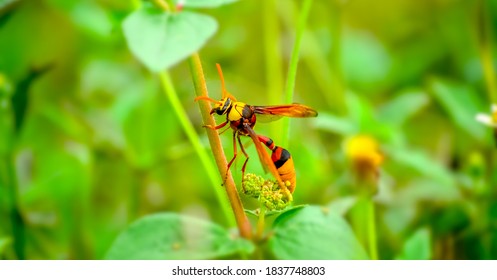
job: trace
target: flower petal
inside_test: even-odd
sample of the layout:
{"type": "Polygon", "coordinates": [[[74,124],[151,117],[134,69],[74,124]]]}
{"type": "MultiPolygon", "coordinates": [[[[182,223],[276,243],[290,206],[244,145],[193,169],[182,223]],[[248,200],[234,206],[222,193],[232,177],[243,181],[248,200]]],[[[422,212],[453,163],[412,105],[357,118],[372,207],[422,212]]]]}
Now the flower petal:
{"type": "Polygon", "coordinates": [[[476,115],[475,119],[479,122],[492,127],[496,127],[497,129],[497,124],[492,118],[492,117],[486,114],[485,114],[480,113],[476,115]]]}

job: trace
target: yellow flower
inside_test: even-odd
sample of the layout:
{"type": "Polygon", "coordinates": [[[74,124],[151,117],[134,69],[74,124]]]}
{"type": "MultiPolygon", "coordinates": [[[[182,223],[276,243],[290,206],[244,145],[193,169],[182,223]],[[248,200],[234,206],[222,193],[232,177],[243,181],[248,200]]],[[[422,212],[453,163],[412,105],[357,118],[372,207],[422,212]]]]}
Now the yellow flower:
{"type": "Polygon", "coordinates": [[[384,158],[379,149],[379,146],[375,139],[366,135],[359,135],[353,137],[346,141],[345,146],[345,152],[347,157],[352,164],[354,171],[360,180],[364,181],[368,181],[372,180],[376,182],[379,172],[379,168],[382,163],[384,158]]]}

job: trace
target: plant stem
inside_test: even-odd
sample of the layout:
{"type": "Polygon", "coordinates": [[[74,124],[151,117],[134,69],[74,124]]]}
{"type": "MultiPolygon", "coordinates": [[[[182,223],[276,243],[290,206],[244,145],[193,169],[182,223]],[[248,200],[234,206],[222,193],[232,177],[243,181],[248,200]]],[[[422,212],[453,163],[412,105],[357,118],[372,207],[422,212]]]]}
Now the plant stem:
{"type": "MultiPolygon", "coordinates": [[[[327,106],[337,113],[342,114],[345,109],[343,83],[339,77],[336,73],[341,72],[340,69],[333,69],[340,65],[340,63],[333,64],[328,62],[328,59],[323,48],[314,33],[307,30],[305,37],[306,56],[302,57],[302,61],[306,63],[314,82],[318,88],[318,91],[322,96],[327,106]]],[[[338,53],[338,59],[332,58],[332,62],[340,62],[340,45],[341,29],[340,8],[333,9],[331,28],[332,26],[332,42],[339,42],[333,45],[332,52],[334,58],[338,53]]],[[[281,17],[286,27],[290,30],[296,24],[293,15],[296,14],[297,7],[293,1],[287,1],[287,12],[281,13],[281,17]]]]}
{"type": "Polygon", "coordinates": [[[299,19],[297,29],[294,45],[291,55],[289,67],[287,77],[286,86],[285,103],[291,103],[293,100],[293,94],[295,86],[296,77],[302,38],[306,27],[307,20],[312,3],[312,0],[304,0],[299,19]]]}
{"type": "Polygon", "coordinates": [[[263,236],[264,232],[265,224],[265,215],[266,209],[264,205],[262,203],[260,207],[260,212],[258,218],[256,236],[255,240],[261,240],[263,236]]]}
{"type": "Polygon", "coordinates": [[[163,0],[153,0],[154,4],[165,11],[171,11],[171,6],[168,4],[169,3],[163,0]]]}
{"type": "MultiPolygon", "coordinates": [[[[477,29],[479,35],[480,57],[483,70],[483,74],[485,79],[488,98],[490,104],[497,104],[497,86],[496,75],[493,63],[492,44],[492,33],[493,31],[491,26],[489,5],[486,0],[479,0],[477,4],[477,11],[476,15],[478,24],[477,29]]],[[[495,151],[494,147],[489,147],[488,156],[488,167],[491,172],[489,172],[489,181],[491,186],[494,183],[495,177],[493,176],[494,172],[493,172],[496,167],[496,162],[497,154],[495,151]]]]}
{"type": "Polygon", "coordinates": [[[10,220],[13,243],[15,253],[18,259],[25,259],[25,252],[24,250],[26,241],[25,234],[25,224],[19,208],[19,203],[15,170],[13,163],[13,155],[10,153],[2,158],[2,163],[0,169],[0,182],[5,189],[4,191],[0,191],[0,193],[5,192],[7,196],[7,209],[10,220]]]}
{"type": "MultiPolygon", "coordinates": [[[[249,220],[245,214],[244,209],[237,191],[236,186],[231,173],[227,168],[227,162],[219,135],[216,130],[206,129],[206,131],[210,144],[221,178],[226,178],[224,183],[226,190],[238,227],[241,236],[248,239],[252,238],[251,226],[249,220]]],[[[208,96],[208,92],[199,54],[195,54],[189,59],[191,72],[196,94],[198,96],[208,96]]],[[[204,124],[215,126],[214,116],[210,115],[211,107],[209,102],[199,102],[199,106],[204,124]]]]}
{"type": "Polygon", "coordinates": [[[207,172],[210,182],[213,187],[214,191],[229,225],[234,227],[235,221],[230,213],[230,207],[222,190],[222,188],[218,187],[220,183],[217,177],[215,169],[205,149],[202,147],[200,139],[194,128],[189,120],[187,115],[182,106],[168,73],[166,72],[161,72],[160,75],[161,83],[164,90],[182,127],[193,146],[200,159],[202,164],[207,172]]]}
{"type": "MultiPolygon", "coordinates": [[[[180,122],[180,123],[188,137],[200,159],[207,173],[221,207],[229,226],[235,226],[236,222],[232,215],[230,215],[230,207],[221,188],[217,187],[220,184],[217,178],[215,169],[208,156],[207,153],[201,144],[200,138],[188,118],[187,114],[183,108],[179,99],[168,72],[164,71],[160,73],[160,77],[163,88],[172,106],[174,111],[180,122]]],[[[175,11],[175,7],[173,2],[169,0],[154,0],[154,4],[165,11],[175,11]]]]}
{"type": "Polygon", "coordinates": [[[478,10],[477,18],[479,19],[478,26],[480,46],[480,53],[483,72],[485,78],[487,90],[489,101],[493,104],[497,104],[497,84],[495,70],[493,65],[492,42],[492,33],[491,26],[489,20],[489,14],[488,5],[485,0],[480,0],[478,4],[478,10]]]}
{"type": "MultiPolygon", "coordinates": [[[[281,97],[283,90],[282,54],[279,43],[280,37],[277,13],[276,12],[276,5],[275,0],[266,0],[262,6],[263,26],[265,65],[266,83],[267,89],[268,103],[272,105],[278,104],[282,102],[281,97]]],[[[282,123],[276,122],[269,124],[269,128],[273,133],[272,139],[279,143],[283,138],[281,133],[282,123]]]]}
{"type": "Polygon", "coordinates": [[[140,8],[142,3],[141,4],[141,0],[131,0],[131,2],[132,6],[135,10],[140,8]]]}
{"type": "MultiPolygon", "coordinates": [[[[304,0],[303,5],[299,18],[293,49],[291,55],[288,71],[286,83],[286,90],[284,103],[292,103],[297,71],[298,64],[302,38],[306,27],[307,20],[312,3],[312,0],[304,0]]],[[[283,138],[281,143],[284,147],[288,146],[289,119],[285,118],[282,127],[282,134],[283,138]]]]}
{"type": "Polygon", "coordinates": [[[333,101],[334,109],[339,113],[343,113],[345,110],[345,89],[346,87],[342,67],[342,43],[343,31],[342,33],[343,25],[342,13],[343,7],[343,1],[333,1],[334,7],[331,21],[332,21],[331,27],[332,33],[332,45],[330,62],[331,68],[331,74],[333,87],[332,89],[334,97],[335,97],[333,101]]]}
{"type": "Polygon", "coordinates": [[[367,231],[368,245],[370,256],[372,260],[378,260],[377,243],[376,231],[375,212],[375,206],[373,201],[371,197],[369,197],[365,199],[367,204],[366,208],[367,214],[366,213],[367,221],[367,231]]]}
{"type": "MultiPolygon", "coordinates": [[[[8,218],[10,223],[14,252],[18,259],[25,259],[26,231],[26,226],[19,204],[19,198],[17,178],[14,163],[14,153],[15,143],[19,134],[15,129],[15,115],[12,106],[12,101],[10,87],[4,76],[0,72],[0,130],[1,134],[0,145],[0,201],[3,205],[0,205],[0,212],[4,212],[8,218]]],[[[9,223],[7,222],[1,225],[8,228],[9,223]]]]}

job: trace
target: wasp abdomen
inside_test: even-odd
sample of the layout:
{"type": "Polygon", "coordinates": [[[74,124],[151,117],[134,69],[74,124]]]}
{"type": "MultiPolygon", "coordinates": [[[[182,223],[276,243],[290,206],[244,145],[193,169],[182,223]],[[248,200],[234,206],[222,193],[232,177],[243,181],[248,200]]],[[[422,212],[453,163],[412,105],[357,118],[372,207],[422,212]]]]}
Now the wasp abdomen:
{"type": "Polygon", "coordinates": [[[272,155],[272,159],[276,167],[279,168],[283,166],[290,158],[291,160],[291,155],[289,151],[280,147],[276,147],[273,151],[272,155]]]}

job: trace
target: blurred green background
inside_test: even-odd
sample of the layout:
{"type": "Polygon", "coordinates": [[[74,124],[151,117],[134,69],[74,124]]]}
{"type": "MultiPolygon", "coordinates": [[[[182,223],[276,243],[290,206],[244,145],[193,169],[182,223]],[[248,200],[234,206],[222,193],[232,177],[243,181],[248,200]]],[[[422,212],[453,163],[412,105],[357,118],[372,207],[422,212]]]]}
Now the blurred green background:
{"type": "MultiPolygon", "coordinates": [[[[496,95],[494,41],[497,24],[497,1],[433,0],[337,0],[333,1],[313,1],[302,42],[294,99],[315,108],[321,114],[315,119],[291,120],[289,136],[276,133],[278,124],[257,124],[256,131],[281,143],[292,152],[297,172],[297,188],[294,194],[295,204],[340,205],[360,239],[362,228],[346,211],[353,206],[357,191],[343,147],[345,140],[358,135],[368,135],[377,141],[385,158],[380,173],[379,190],[374,199],[376,206],[379,258],[497,259],[497,158],[491,129],[475,121],[477,112],[490,113],[492,95],[496,95]]],[[[0,259],[102,259],[116,237],[129,223],[146,214],[167,211],[186,214],[228,225],[212,188],[220,188],[221,180],[213,184],[177,118],[157,76],[143,67],[129,51],[121,26],[125,17],[134,10],[135,1],[110,0],[78,1],[50,0],[1,0],[0,8],[0,259]]],[[[228,90],[240,100],[257,106],[281,103],[301,2],[281,0],[259,1],[242,0],[216,9],[199,10],[218,20],[219,30],[200,51],[210,95],[217,100],[221,93],[215,62],[222,65],[228,90]]],[[[183,61],[169,70],[181,103],[207,150],[209,145],[204,131],[187,62],[183,61]]],[[[248,171],[263,174],[252,144],[248,171]]],[[[230,157],[233,151],[230,131],[222,135],[226,154],[230,157]]],[[[232,167],[236,182],[240,182],[242,160],[232,167]]],[[[242,195],[247,208],[254,209],[258,205],[242,195]]]]}

